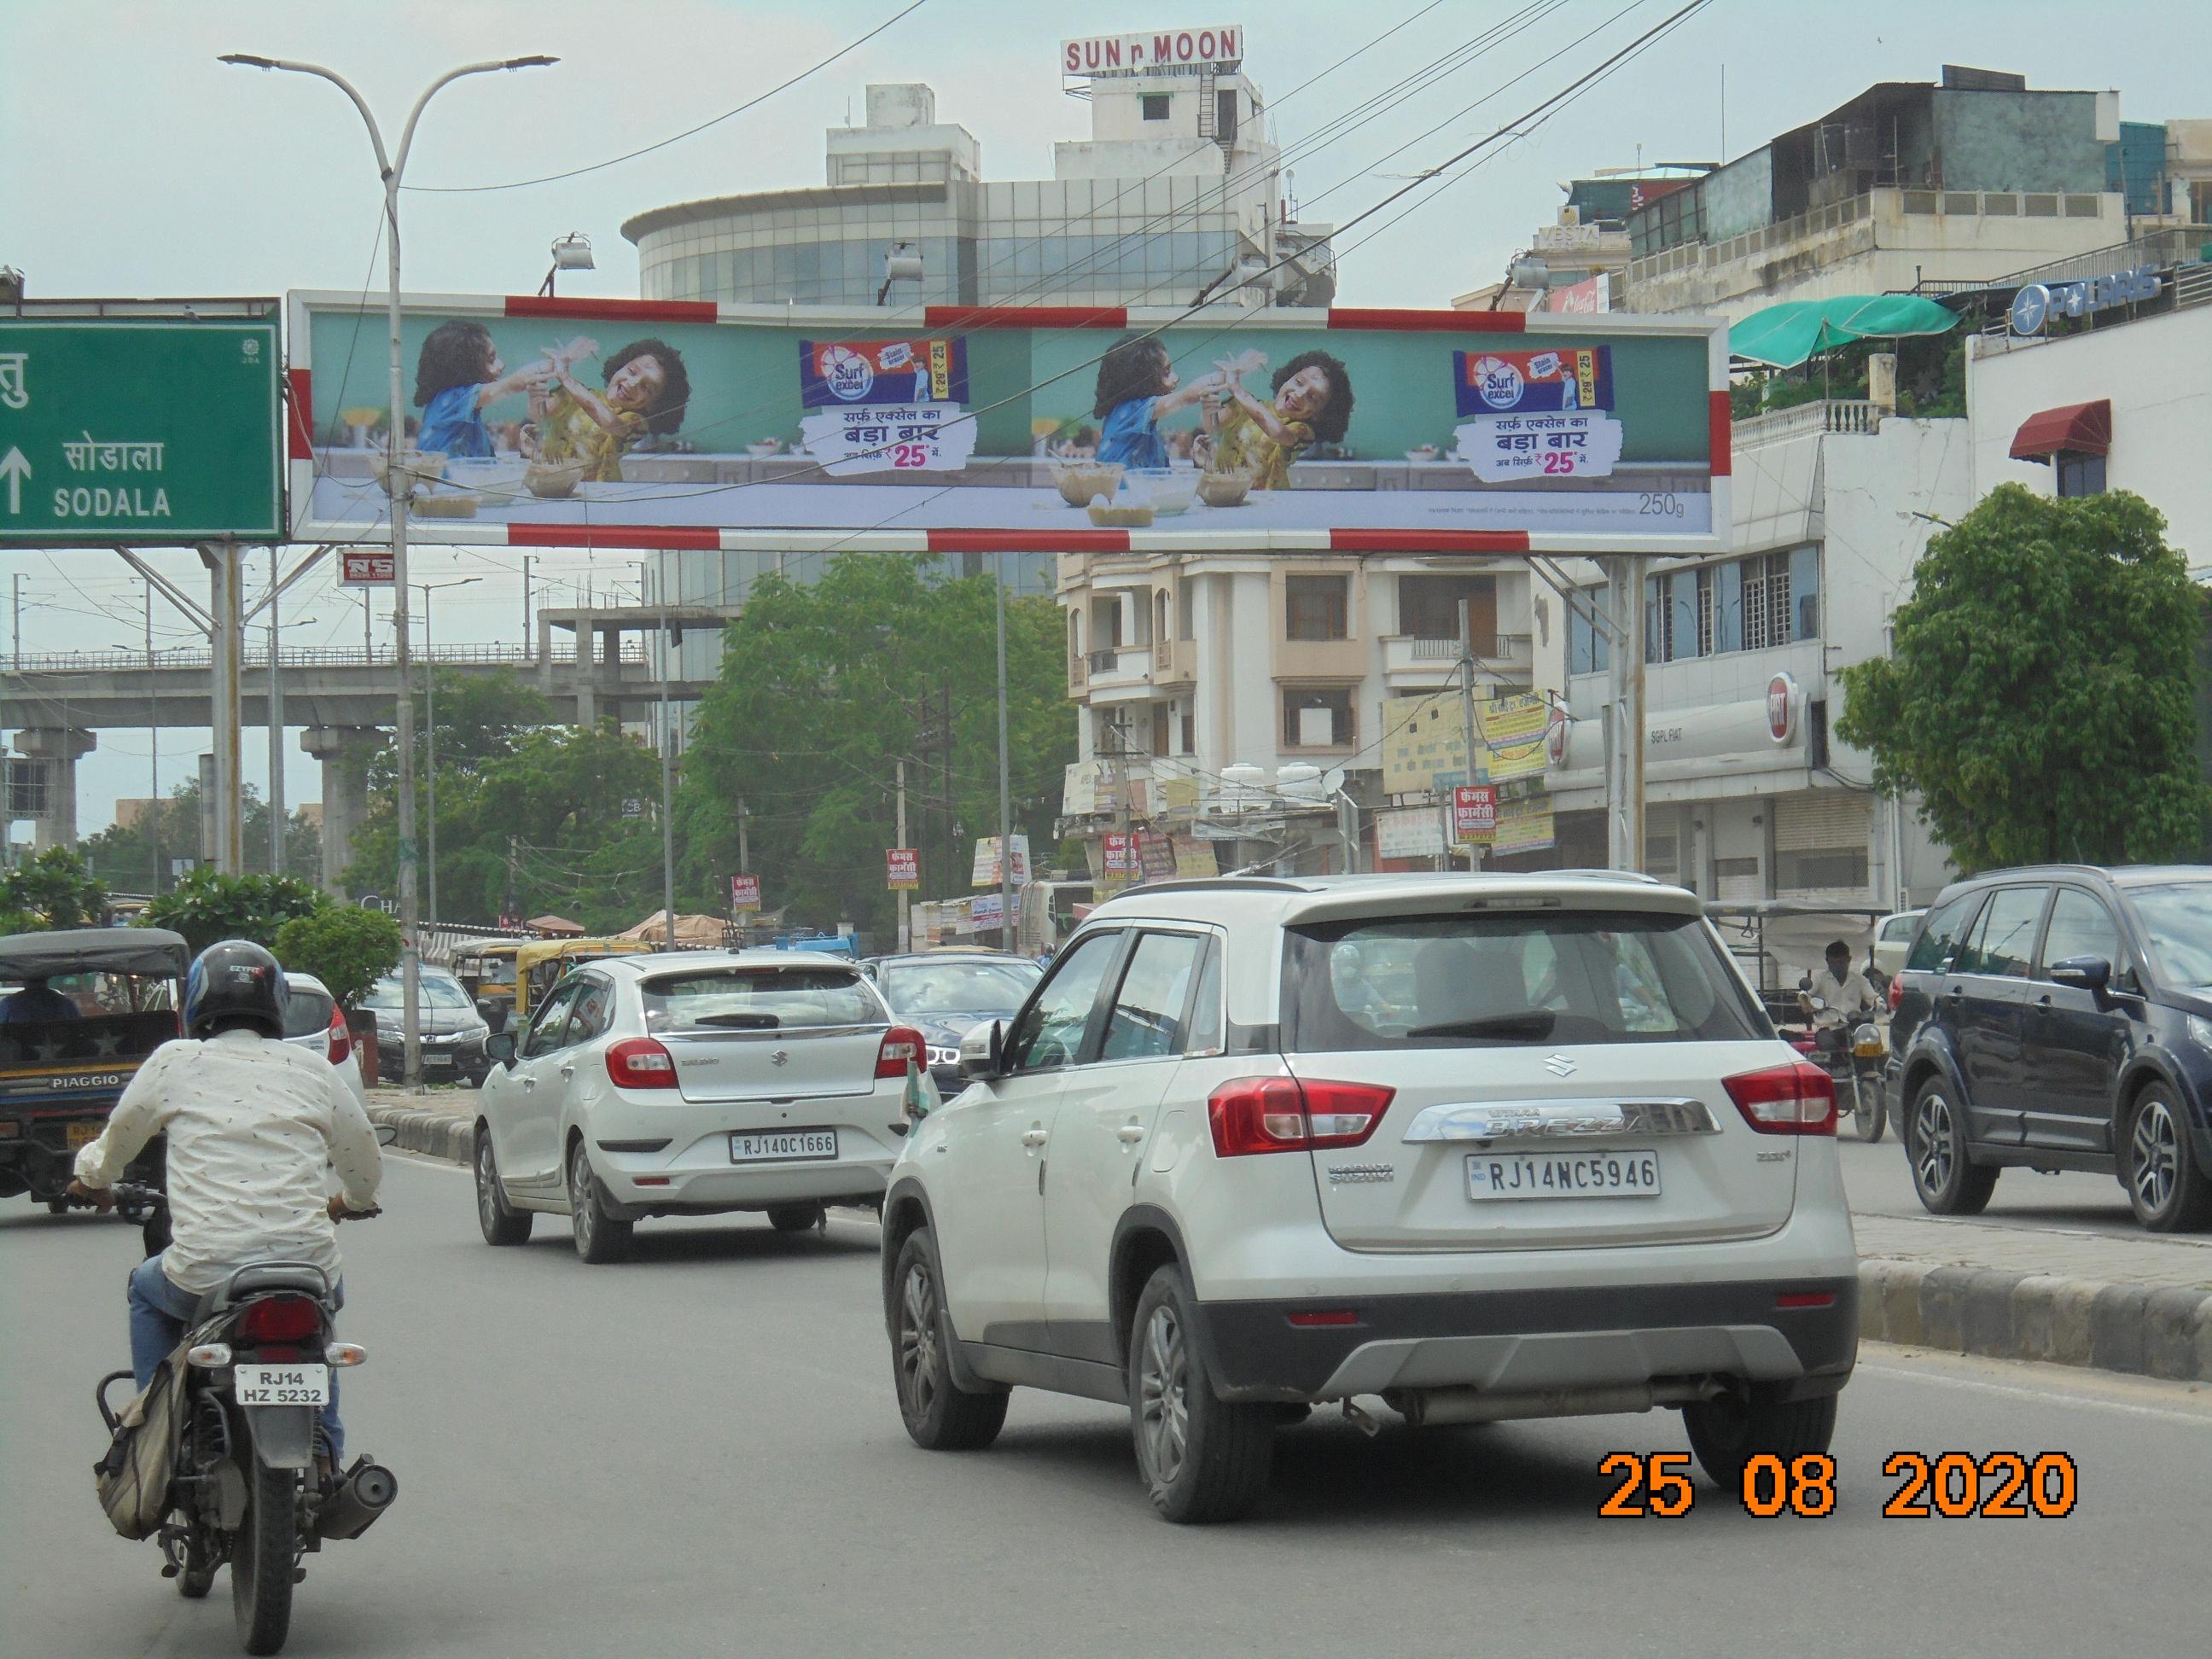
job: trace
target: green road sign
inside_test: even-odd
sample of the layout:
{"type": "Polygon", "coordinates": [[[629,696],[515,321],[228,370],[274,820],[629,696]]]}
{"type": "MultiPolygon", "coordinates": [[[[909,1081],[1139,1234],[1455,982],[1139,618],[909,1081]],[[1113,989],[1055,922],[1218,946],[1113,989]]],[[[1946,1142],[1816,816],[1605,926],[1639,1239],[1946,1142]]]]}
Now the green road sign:
{"type": "Polygon", "coordinates": [[[266,541],[284,537],[279,343],[276,319],[179,321],[118,318],[46,319],[0,316],[0,546],[187,543],[224,538],[266,541]]]}

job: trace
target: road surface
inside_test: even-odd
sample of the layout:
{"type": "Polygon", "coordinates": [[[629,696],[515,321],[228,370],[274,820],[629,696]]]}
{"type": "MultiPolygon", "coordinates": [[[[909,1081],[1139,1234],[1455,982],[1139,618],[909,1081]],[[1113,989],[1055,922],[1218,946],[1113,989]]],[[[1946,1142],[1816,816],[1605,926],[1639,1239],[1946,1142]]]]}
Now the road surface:
{"type": "MultiPolygon", "coordinates": [[[[643,1224],[635,1263],[586,1268],[556,1220],[521,1249],[481,1244],[465,1170],[393,1154],[382,1220],[344,1231],[350,1302],[341,1328],[373,1355],[345,1383],[350,1440],[398,1472],[398,1505],[364,1540],[326,1547],[297,1591],[290,1656],[1073,1655],[1829,1655],[2204,1654],[2207,1640],[2203,1515],[2212,1478],[2212,1389],[1869,1347],[1842,1406],[1838,1505],[1828,1519],[1755,1518],[1699,1478],[1692,1510],[1681,1518],[1601,1519],[1602,1456],[1686,1448],[1673,1413],[1364,1437],[1331,1410],[1284,1436],[1269,1503],[1250,1523],[1190,1530],[1157,1521],[1135,1481],[1125,1413],[1094,1403],[1018,1391],[1003,1438],[987,1454],[925,1455],[905,1439],[891,1397],[872,1224],[840,1216],[826,1235],[778,1236],[752,1217],[643,1224]],[[2078,1504],[2066,1519],[1884,1518],[1891,1452],[2068,1452],[2079,1467],[2078,1504]]],[[[9,1652],[42,1658],[234,1654],[227,1581],[194,1604],[159,1577],[155,1547],[116,1539],[93,1501],[88,1468],[102,1443],[89,1388],[125,1356],[123,1286],[136,1230],[12,1203],[0,1209],[7,1340],[0,1351],[0,1621],[9,1652]]]]}

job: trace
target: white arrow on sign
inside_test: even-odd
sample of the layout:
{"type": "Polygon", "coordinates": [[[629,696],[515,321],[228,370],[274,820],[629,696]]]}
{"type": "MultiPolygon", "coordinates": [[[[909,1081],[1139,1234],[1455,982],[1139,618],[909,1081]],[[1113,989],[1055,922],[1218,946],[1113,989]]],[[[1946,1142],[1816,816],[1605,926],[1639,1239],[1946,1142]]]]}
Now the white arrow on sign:
{"type": "Polygon", "coordinates": [[[10,447],[4,458],[0,458],[0,476],[7,477],[9,489],[9,510],[11,514],[20,514],[21,487],[22,479],[32,475],[33,469],[19,448],[10,447]]]}

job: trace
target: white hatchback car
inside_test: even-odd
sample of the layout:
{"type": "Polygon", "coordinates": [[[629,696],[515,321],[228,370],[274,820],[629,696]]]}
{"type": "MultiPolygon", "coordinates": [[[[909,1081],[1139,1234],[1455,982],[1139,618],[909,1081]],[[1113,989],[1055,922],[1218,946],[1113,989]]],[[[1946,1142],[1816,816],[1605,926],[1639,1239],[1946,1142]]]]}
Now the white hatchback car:
{"type": "Polygon", "coordinates": [[[902,1110],[911,1071],[927,1064],[922,1035],[896,1024],[853,961],[822,954],[765,950],[628,956],[596,960],[570,973],[544,1000],[525,1031],[495,1034],[487,1045],[495,1062],[482,1090],[475,1158],[479,1224],[489,1244],[524,1243],[537,1212],[570,1214],[577,1252],[588,1263],[618,1261],[628,1253],[635,1222],[648,1216],[763,1211],[780,1231],[817,1225],[828,1202],[878,1203],[908,1124],[902,1110]]]}
{"type": "Polygon", "coordinates": [[[1207,880],[1148,885],[1098,907],[1012,1023],[978,1028],[963,1045],[972,1086],[919,1122],[904,1144],[884,1201],[883,1288],[900,1407],[911,1437],[932,1449],[987,1445],[1003,1422],[1008,1385],[1030,1385],[1130,1406],[1139,1470],[1160,1512],[1181,1522],[1233,1517],[1265,1491],[1274,1431],[1319,1403],[1376,1395],[1415,1425],[1680,1407],[1704,1468],[1731,1492],[1750,1456],[1825,1451],[1857,1349],[1856,1250],[1838,1165],[1832,1085],[1778,1039],[1691,894],[1632,875],[1547,874],[1207,880]]]}
{"type": "Polygon", "coordinates": [[[357,1102],[366,1106],[366,1088],[345,1016],[323,982],[310,974],[286,971],[288,998],[284,1019],[284,1041],[319,1054],[340,1069],[341,1077],[357,1102]]]}

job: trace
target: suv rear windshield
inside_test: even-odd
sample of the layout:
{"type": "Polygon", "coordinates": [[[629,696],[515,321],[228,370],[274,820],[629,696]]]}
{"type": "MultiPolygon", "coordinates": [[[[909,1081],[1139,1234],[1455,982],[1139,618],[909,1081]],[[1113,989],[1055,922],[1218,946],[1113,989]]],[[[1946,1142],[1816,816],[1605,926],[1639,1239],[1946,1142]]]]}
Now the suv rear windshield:
{"type": "Polygon", "coordinates": [[[641,984],[641,999],[647,1030],[655,1032],[684,1029],[765,1030],[887,1023],[881,1009],[856,970],[813,968],[725,968],[654,978],[641,984]]]}
{"type": "Polygon", "coordinates": [[[1362,918],[1292,930],[1286,934],[1284,1042],[1291,1053],[1413,1047],[1578,1046],[1630,1042],[1739,1040],[1771,1036],[1771,1027],[1698,918],[1646,912],[1543,912],[1362,918]]]}

